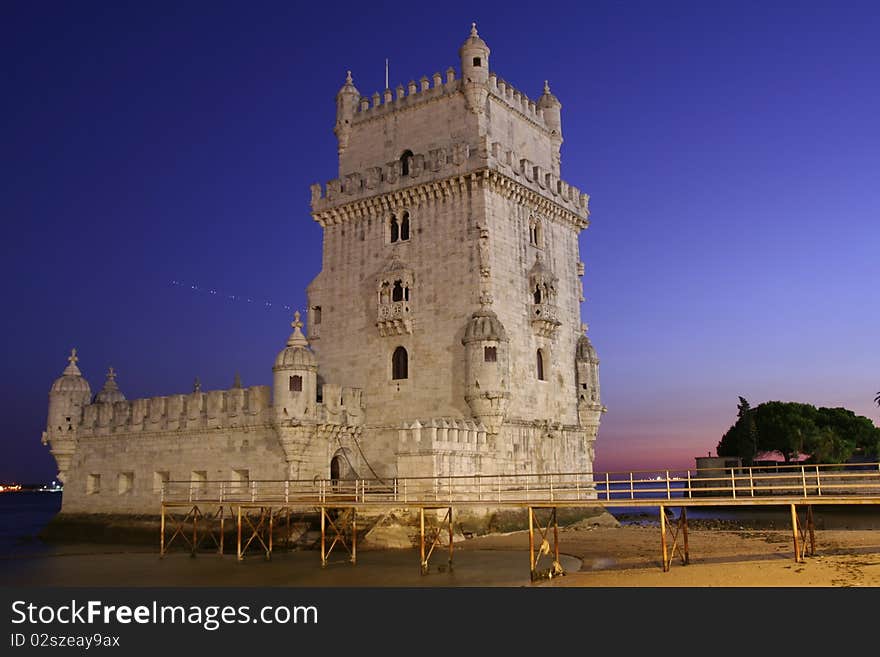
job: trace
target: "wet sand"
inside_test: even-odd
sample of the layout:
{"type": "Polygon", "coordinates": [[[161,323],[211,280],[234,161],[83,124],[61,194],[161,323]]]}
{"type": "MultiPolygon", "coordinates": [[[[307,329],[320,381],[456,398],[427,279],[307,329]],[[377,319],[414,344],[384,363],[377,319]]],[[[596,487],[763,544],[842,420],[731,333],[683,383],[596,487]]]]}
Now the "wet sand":
{"type": "MultiPolygon", "coordinates": [[[[333,551],[327,568],[322,568],[317,550],[276,551],[270,562],[255,552],[239,563],[234,554],[221,556],[204,551],[194,558],[180,550],[160,559],[157,546],[56,545],[37,555],[0,558],[0,577],[8,586],[141,586],[464,587],[534,586],[550,587],[880,587],[880,530],[816,530],[815,554],[795,563],[792,530],[762,529],[724,530],[713,528],[693,528],[689,533],[689,564],[684,566],[677,554],[668,573],[662,570],[660,534],[656,526],[623,525],[619,527],[559,528],[559,547],[564,575],[531,583],[529,568],[528,533],[524,531],[478,537],[455,543],[453,568],[449,570],[446,548],[435,548],[427,576],[420,575],[418,550],[358,550],[358,565],[352,566],[345,551],[333,551]]],[[[551,566],[550,556],[542,556],[537,568],[544,571],[551,566]]]]}

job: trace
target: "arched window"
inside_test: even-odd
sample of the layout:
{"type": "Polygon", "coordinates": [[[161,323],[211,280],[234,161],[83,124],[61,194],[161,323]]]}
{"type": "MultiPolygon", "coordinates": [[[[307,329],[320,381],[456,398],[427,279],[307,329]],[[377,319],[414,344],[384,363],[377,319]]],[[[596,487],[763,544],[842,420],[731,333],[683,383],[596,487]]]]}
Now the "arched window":
{"type": "Polygon", "coordinates": [[[394,243],[398,241],[399,237],[399,228],[397,219],[395,215],[392,215],[390,219],[390,242],[394,243]]]}
{"type": "Polygon", "coordinates": [[[539,286],[535,286],[534,297],[534,303],[539,305],[542,301],[542,296],[541,291],[539,286]]]}
{"type": "Polygon", "coordinates": [[[394,284],[392,292],[392,301],[395,302],[404,300],[404,289],[400,280],[396,280],[394,284]]]}
{"type": "Polygon", "coordinates": [[[409,213],[405,211],[402,216],[400,227],[400,240],[405,241],[409,240],[410,232],[410,226],[409,213]]]}
{"type": "Polygon", "coordinates": [[[413,154],[411,150],[405,150],[402,154],[400,158],[401,166],[401,175],[406,176],[410,174],[410,164],[413,154]]]}
{"type": "Polygon", "coordinates": [[[497,352],[496,347],[492,346],[492,347],[486,346],[488,347],[484,347],[484,362],[497,362],[497,352]]]}
{"type": "Polygon", "coordinates": [[[406,349],[399,345],[395,350],[392,357],[392,380],[408,379],[408,355],[406,349]]]}
{"type": "Polygon", "coordinates": [[[536,353],[536,357],[537,375],[538,380],[545,380],[545,375],[544,371],[545,367],[544,358],[544,354],[542,349],[538,349],[536,353]]]}
{"type": "Polygon", "coordinates": [[[532,218],[529,223],[529,240],[530,244],[539,248],[543,248],[543,235],[542,224],[540,220],[536,218],[532,218]]]}
{"type": "Polygon", "coordinates": [[[294,392],[302,392],[302,377],[299,375],[294,375],[289,377],[289,391],[294,392]]]}

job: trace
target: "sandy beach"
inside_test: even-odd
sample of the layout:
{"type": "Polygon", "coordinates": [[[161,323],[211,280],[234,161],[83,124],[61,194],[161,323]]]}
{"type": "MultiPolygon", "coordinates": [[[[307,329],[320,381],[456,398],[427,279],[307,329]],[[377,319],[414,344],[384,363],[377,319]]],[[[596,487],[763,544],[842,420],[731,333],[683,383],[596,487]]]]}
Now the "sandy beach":
{"type": "MultiPolygon", "coordinates": [[[[560,553],[576,557],[580,562],[579,570],[566,572],[563,576],[537,582],[536,586],[571,587],[868,587],[880,585],[880,530],[816,530],[815,535],[815,554],[795,562],[792,531],[788,530],[749,529],[745,530],[691,529],[688,536],[689,564],[684,566],[677,552],[668,571],[663,572],[660,531],[658,527],[638,526],[620,526],[576,530],[562,528],[559,535],[560,553]]],[[[528,544],[528,532],[515,532],[507,535],[478,537],[467,542],[461,549],[519,549],[528,544]]],[[[548,557],[543,557],[538,568],[549,567],[548,557]]]]}
{"type": "MultiPolygon", "coordinates": [[[[270,562],[257,553],[250,553],[244,562],[237,562],[234,553],[220,557],[206,550],[192,560],[182,548],[159,560],[158,545],[130,546],[59,544],[40,554],[0,558],[0,571],[6,583],[15,586],[256,586],[453,587],[476,586],[599,587],[871,587],[880,585],[880,531],[873,529],[816,529],[814,554],[796,563],[791,529],[722,529],[695,524],[688,533],[689,563],[684,565],[677,551],[667,572],[663,572],[660,531],[658,526],[568,526],[559,529],[559,553],[564,575],[530,582],[528,531],[486,535],[457,541],[454,545],[454,568],[448,569],[448,549],[438,547],[431,558],[428,576],[419,575],[418,549],[386,550],[359,548],[356,567],[350,564],[347,552],[337,548],[328,567],[321,568],[318,550],[276,550],[270,562]]],[[[553,560],[548,556],[542,556],[537,569],[549,569],[553,560]]],[[[668,546],[671,555],[673,542],[670,534],[668,546]]]]}

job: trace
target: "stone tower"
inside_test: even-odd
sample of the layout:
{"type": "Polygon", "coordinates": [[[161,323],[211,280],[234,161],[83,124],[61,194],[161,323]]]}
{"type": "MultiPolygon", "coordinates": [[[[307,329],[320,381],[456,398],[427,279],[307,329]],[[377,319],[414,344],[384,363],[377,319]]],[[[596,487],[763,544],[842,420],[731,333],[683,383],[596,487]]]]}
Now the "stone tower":
{"type": "Polygon", "coordinates": [[[474,26],[459,50],[461,77],[452,68],[366,96],[359,96],[350,72],[336,98],[336,133],[339,158],[338,177],[325,185],[312,185],[312,216],[323,228],[323,268],[308,288],[308,336],[323,379],[340,381],[364,390],[364,434],[392,447],[399,459],[382,459],[385,472],[398,475],[509,472],[585,471],[592,467],[592,449],[602,408],[598,395],[596,367],[595,350],[584,356],[580,304],[583,300],[578,234],[588,226],[588,196],[561,179],[561,105],[546,82],[537,103],[489,70],[489,48],[474,26]],[[582,384],[592,385],[587,402],[581,398],[582,384]]]}
{"type": "Polygon", "coordinates": [[[47,427],[42,436],[42,443],[49,446],[58,468],[57,478],[62,482],[66,481],[68,471],[77,446],[77,438],[83,415],[83,410],[91,401],[91,389],[89,383],[83,376],[77,365],[78,358],[75,347],[68,358],[68,364],[60,377],[55,380],[50,389],[47,427]]]}

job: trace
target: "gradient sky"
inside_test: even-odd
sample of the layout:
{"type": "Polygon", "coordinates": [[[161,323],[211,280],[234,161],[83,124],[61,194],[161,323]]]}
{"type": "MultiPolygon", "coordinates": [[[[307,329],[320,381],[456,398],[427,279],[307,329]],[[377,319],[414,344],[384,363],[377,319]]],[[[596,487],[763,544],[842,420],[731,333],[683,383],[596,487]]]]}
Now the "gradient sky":
{"type": "Polygon", "coordinates": [[[457,52],[474,20],[491,49],[490,69],[536,99],[546,78],[563,105],[563,178],[591,195],[591,226],[580,235],[581,259],[586,263],[584,317],[599,355],[604,414],[599,432],[596,469],[685,468],[713,450],[735,417],[739,394],[755,405],[773,399],[847,408],[878,421],[880,410],[871,401],[880,388],[880,304],[878,300],[880,229],[880,6],[875,2],[578,2],[574,3],[446,2],[434,9],[420,3],[314,3],[304,7],[290,2],[7,2],[0,4],[3,94],[0,146],[2,170],[4,340],[0,480],[43,481],[55,476],[54,461],[39,439],[46,420],[48,390],[76,345],[81,369],[97,393],[111,364],[127,398],[189,392],[197,375],[205,389],[230,387],[237,371],[246,385],[270,384],[273,359],[290,334],[290,308],[305,308],[305,286],[320,269],[321,230],[309,215],[309,184],[335,177],[334,97],[348,69],[365,96],[383,88],[387,57],[391,87],[459,64],[457,52]]]}

